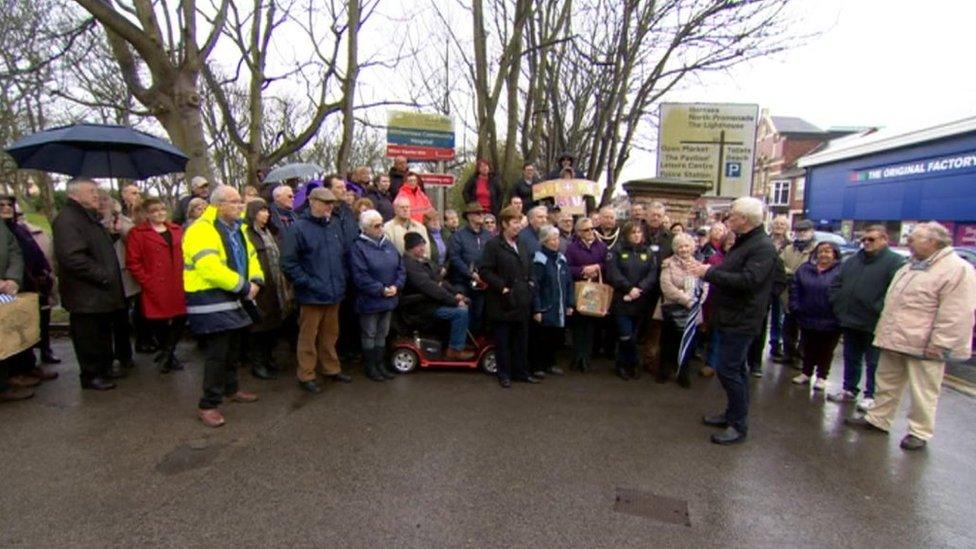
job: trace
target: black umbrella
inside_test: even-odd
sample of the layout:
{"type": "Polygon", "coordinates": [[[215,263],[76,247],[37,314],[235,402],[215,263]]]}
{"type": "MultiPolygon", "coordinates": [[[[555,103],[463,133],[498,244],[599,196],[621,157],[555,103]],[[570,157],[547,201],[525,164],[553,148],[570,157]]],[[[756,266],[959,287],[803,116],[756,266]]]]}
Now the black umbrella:
{"type": "Polygon", "coordinates": [[[20,139],[6,150],[20,168],[60,173],[73,176],[110,177],[133,179],[145,179],[153,176],[184,171],[189,158],[170,143],[146,133],[122,126],[83,123],[46,130],[20,139]]]}

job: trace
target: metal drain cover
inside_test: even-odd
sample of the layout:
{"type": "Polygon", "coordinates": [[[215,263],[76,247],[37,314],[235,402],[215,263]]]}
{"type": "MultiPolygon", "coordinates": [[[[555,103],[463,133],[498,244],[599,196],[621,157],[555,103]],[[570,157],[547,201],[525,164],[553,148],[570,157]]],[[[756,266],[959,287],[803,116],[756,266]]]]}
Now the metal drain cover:
{"type": "Polygon", "coordinates": [[[668,523],[681,524],[690,527],[691,525],[687,501],[653,494],[645,491],[617,487],[613,510],[617,512],[648,518],[668,523]]]}

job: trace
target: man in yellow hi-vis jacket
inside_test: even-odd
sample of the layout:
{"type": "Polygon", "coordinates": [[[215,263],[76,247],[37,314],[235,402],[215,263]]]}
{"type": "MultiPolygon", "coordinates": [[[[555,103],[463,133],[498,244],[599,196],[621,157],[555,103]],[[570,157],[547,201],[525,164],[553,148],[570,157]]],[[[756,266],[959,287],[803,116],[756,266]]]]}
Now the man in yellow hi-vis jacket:
{"type": "Polygon", "coordinates": [[[219,427],[226,422],[217,408],[225,396],[235,402],[252,402],[258,399],[255,394],[240,390],[236,370],[236,358],[243,342],[244,329],[253,322],[243,300],[253,301],[263,283],[263,274],[256,252],[244,233],[241,217],[243,202],[237,190],[228,186],[220,186],[211,194],[210,205],[199,219],[188,228],[183,238],[184,278],[189,328],[202,340],[205,356],[205,370],[203,384],[203,396],[200,400],[198,414],[202,422],[209,427],[219,427]]]}

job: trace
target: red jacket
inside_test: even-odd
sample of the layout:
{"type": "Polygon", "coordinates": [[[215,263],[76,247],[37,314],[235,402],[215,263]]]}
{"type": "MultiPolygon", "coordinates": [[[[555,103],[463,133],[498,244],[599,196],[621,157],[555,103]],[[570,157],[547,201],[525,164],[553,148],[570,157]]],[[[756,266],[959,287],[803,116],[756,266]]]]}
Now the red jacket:
{"type": "Polygon", "coordinates": [[[155,231],[148,221],[131,229],[126,239],[126,267],[140,285],[142,290],[140,299],[145,317],[149,319],[165,319],[186,315],[186,307],[183,283],[184,264],[182,250],[183,229],[178,225],[167,222],[166,226],[172,236],[172,248],[168,245],[165,239],[155,231]]]}
{"type": "Polygon", "coordinates": [[[420,223],[424,222],[423,216],[428,210],[432,209],[432,205],[426,193],[418,186],[412,189],[408,185],[404,184],[400,189],[396,198],[404,197],[410,200],[411,204],[411,218],[420,223]]]}

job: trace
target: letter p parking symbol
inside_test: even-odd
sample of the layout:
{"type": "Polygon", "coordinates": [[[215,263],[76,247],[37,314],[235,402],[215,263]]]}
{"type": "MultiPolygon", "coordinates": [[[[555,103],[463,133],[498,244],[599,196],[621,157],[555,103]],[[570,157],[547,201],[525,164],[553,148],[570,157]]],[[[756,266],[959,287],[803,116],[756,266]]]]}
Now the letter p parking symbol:
{"type": "Polygon", "coordinates": [[[736,178],[741,176],[741,162],[727,162],[725,168],[725,177],[736,178]]]}

